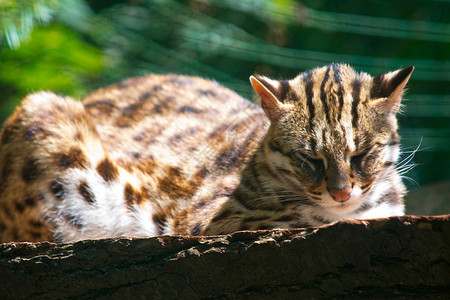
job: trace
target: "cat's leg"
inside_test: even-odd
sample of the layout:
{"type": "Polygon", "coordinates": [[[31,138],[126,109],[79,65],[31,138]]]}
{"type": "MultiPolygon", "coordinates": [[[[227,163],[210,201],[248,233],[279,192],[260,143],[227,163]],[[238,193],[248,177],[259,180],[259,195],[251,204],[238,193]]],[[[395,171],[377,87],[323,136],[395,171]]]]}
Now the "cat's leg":
{"type": "MultiPolygon", "coordinates": [[[[132,173],[121,168],[109,158],[101,143],[96,128],[85,111],[82,103],[50,93],[41,92],[29,96],[23,101],[21,106],[6,123],[1,135],[0,160],[1,180],[0,189],[1,217],[10,218],[14,226],[5,223],[4,227],[12,228],[8,234],[3,234],[4,239],[37,240],[50,238],[53,233],[47,233],[41,228],[50,225],[57,241],[73,241],[78,239],[138,234],[145,235],[153,235],[156,230],[151,222],[138,226],[134,223],[143,216],[138,216],[132,206],[147,196],[147,189],[142,186],[139,178],[132,173]],[[31,222],[41,222],[45,219],[46,225],[38,225],[44,233],[34,237],[27,232],[33,232],[31,222]]],[[[151,207],[142,209],[149,211],[151,207]]]]}

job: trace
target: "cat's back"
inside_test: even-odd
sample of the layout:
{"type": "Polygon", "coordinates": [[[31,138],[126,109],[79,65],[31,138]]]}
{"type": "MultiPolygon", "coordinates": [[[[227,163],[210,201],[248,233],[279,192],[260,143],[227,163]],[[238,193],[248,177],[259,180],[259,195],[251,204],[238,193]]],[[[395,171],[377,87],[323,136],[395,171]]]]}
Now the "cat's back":
{"type": "MultiPolygon", "coordinates": [[[[55,237],[65,240],[74,240],[89,236],[93,237],[127,235],[154,235],[166,232],[163,225],[196,204],[199,208],[208,200],[212,207],[221,205],[220,201],[210,201],[215,196],[219,199],[224,190],[232,190],[239,181],[241,172],[267,130],[268,121],[261,109],[228,89],[214,82],[194,77],[174,75],[150,75],[145,77],[134,78],[94,91],[81,102],[46,92],[35,93],[25,98],[3,127],[0,136],[0,241],[23,240],[49,240],[55,237]],[[145,223],[136,225],[138,219],[145,223]]],[[[203,217],[213,215],[215,209],[201,211],[203,217]]]]}
{"type": "Polygon", "coordinates": [[[124,167],[140,163],[145,166],[157,165],[162,169],[165,163],[169,165],[198,166],[205,162],[220,158],[221,153],[229,157],[234,145],[236,152],[241,148],[248,148],[249,136],[252,141],[261,137],[265,132],[268,124],[266,116],[260,107],[239,96],[234,92],[213,81],[197,77],[170,74],[166,75],[152,75],[128,79],[116,84],[95,91],[82,100],[86,110],[94,122],[103,144],[112,157],[124,167]]]}
{"type": "Polygon", "coordinates": [[[124,130],[135,127],[140,123],[163,118],[178,118],[184,114],[189,114],[190,120],[196,115],[206,121],[213,120],[227,113],[227,110],[237,111],[244,107],[253,107],[249,102],[230,90],[215,82],[198,77],[171,74],[163,75],[153,74],[142,77],[130,78],[109,86],[95,90],[83,99],[84,106],[96,123],[102,126],[112,126],[124,130]]]}

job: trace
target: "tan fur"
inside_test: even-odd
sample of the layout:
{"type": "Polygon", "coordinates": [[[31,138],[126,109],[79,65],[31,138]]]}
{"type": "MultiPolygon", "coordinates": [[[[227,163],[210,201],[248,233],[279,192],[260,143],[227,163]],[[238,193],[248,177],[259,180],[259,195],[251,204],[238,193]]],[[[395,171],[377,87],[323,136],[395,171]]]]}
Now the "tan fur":
{"type": "MultiPolygon", "coordinates": [[[[400,103],[400,92],[411,73],[401,72],[403,80],[393,86],[343,65],[332,65],[301,74],[291,81],[274,81],[258,76],[251,79],[255,90],[260,93],[263,110],[216,83],[199,78],[174,75],[154,75],[131,79],[93,92],[81,102],[47,93],[29,95],[4,125],[1,134],[0,157],[0,241],[20,240],[37,241],[51,239],[65,241],[114,235],[205,234],[220,234],[238,230],[319,225],[374,208],[376,184],[381,187],[388,179],[392,184],[386,202],[402,209],[403,186],[394,166],[398,144],[397,125],[392,107],[400,103]],[[347,186],[366,187],[363,192],[370,203],[358,202],[351,211],[340,204],[345,213],[335,215],[323,212],[318,208],[334,204],[326,190],[347,186]],[[373,159],[361,158],[357,169],[353,162],[361,154],[379,156],[373,159]],[[390,150],[395,158],[384,158],[390,150]],[[385,149],[390,142],[395,148],[385,149]]],[[[390,80],[397,78],[395,73],[388,76],[390,80]]]]}

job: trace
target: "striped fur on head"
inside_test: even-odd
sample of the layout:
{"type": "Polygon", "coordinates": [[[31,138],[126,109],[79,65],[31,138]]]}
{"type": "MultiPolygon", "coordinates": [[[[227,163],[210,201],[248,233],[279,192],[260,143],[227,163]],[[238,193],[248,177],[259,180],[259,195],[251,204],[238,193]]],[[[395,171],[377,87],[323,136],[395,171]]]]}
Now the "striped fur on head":
{"type": "Polygon", "coordinates": [[[410,67],[404,69],[374,77],[362,72],[358,73],[346,64],[332,64],[300,74],[292,80],[281,80],[277,81],[261,76],[251,77],[252,85],[261,98],[262,106],[271,121],[271,126],[263,143],[264,154],[273,177],[278,179],[270,182],[273,188],[283,186],[293,193],[303,194],[312,205],[318,205],[331,214],[349,214],[365,206],[369,208],[382,198],[385,189],[395,181],[398,186],[394,190],[398,191],[389,201],[401,204],[404,188],[395,169],[395,164],[399,156],[399,139],[395,115],[399,108],[404,87],[414,68],[410,67]]]}

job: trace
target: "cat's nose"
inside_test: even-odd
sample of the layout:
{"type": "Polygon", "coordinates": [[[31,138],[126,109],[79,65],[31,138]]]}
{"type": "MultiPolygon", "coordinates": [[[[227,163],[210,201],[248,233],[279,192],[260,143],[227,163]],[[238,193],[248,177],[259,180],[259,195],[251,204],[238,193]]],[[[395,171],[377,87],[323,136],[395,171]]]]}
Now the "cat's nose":
{"type": "Polygon", "coordinates": [[[329,192],[333,199],[338,202],[343,202],[347,201],[350,197],[351,191],[352,193],[352,188],[350,187],[346,187],[342,189],[331,189],[329,192]]]}

